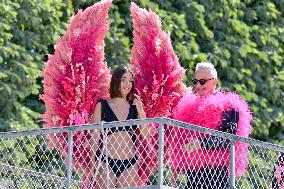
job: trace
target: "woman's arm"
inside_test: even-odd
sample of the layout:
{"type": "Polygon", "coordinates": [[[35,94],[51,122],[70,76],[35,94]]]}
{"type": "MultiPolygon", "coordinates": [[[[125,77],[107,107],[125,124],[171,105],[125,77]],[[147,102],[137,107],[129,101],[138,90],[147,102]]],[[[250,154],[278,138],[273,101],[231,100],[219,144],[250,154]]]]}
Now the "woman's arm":
{"type": "MultiPolygon", "coordinates": [[[[143,107],[141,101],[140,101],[136,99],[134,99],[133,104],[137,106],[136,107],[138,114],[137,118],[139,119],[143,119],[146,118],[146,115],[143,109],[143,107]]],[[[147,124],[142,124],[144,125],[140,125],[140,132],[143,138],[146,138],[149,132],[147,124]]]]}
{"type": "MultiPolygon", "coordinates": [[[[96,153],[98,146],[98,145],[100,138],[100,134],[98,130],[99,129],[93,129],[95,130],[91,130],[90,148],[90,171],[92,172],[94,169],[96,157],[96,153]]],[[[101,122],[101,118],[102,110],[101,112],[102,107],[101,102],[98,102],[95,108],[95,110],[92,119],[92,123],[97,123],[101,122]]]]}

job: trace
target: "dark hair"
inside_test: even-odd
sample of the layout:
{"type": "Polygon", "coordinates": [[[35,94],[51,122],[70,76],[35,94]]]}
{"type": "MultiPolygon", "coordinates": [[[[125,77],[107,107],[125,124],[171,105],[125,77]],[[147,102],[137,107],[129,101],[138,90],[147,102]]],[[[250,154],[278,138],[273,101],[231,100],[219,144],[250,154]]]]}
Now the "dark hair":
{"type": "MultiPolygon", "coordinates": [[[[120,89],[121,82],[122,76],[126,73],[131,73],[133,77],[133,75],[129,69],[125,67],[119,67],[115,69],[112,75],[110,85],[110,97],[113,98],[118,97],[122,97],[122,95],[120,89]]],[[[129,93],[126,98],[128,102],[129,101],[132,100],[134,95],[134,81],[131,89],[129,93]]]]}

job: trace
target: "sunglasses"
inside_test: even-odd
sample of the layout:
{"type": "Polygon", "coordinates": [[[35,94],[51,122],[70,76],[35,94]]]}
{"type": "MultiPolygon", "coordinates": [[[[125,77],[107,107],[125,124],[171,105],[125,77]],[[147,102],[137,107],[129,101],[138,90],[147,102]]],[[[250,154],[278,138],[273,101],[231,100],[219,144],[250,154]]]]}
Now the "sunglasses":
{"type": "Polygon", "coordinates": [[[196,80],[198,79],[192,79],[192,83],[195,85],[197,85],[198,81],[200,84],[200,85],[204,85],[207,81],[212,80],[215,78],[211,78],[207,80],[205,79],[196,80]]]}

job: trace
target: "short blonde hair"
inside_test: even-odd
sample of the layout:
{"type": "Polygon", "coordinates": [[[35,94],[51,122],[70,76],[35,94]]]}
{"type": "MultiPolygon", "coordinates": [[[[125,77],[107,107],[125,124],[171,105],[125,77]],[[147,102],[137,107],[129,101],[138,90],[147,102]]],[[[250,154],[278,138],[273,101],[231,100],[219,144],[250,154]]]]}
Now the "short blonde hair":
{"type": "Polygon", "coordinates": [[[203,69],[209,70],[212,76],[217,79],[217,71],[212,63],[208,62],[201,62],[197,64],[195,70],[195,74],[198,70],[203,69]]]}

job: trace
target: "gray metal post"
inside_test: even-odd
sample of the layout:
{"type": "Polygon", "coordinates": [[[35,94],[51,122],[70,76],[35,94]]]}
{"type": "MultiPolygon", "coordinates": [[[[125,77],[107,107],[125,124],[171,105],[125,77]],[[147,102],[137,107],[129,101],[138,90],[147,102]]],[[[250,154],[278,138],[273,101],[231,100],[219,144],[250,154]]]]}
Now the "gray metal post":
{"type": "Polygon", "coordinates": [[[230,179],[229,177],[230,181],[229,179],[230,188],[232,189],[236,189],[235,182],[235,140],[231,139],[230,142],[230,179]]]}
{"type": "Polygon", "coordinates": [[[66,185],[66,189],[69,189],[70,187],[72,172],[72,162],[73,146],[73,133],[74,133],[73,129],[69,129],[68,132],[68,151],[67,168],[67,174],[66,185]]]}
{"type": "Polygon", "coordinates": [[[163,186],[163,169],[164,153],[164,120],[160,120],[162,121],[159,121],[159,138],[158,142],[159,140],[158,148],[159,146],[158,151],[158,182],[157,184],[159,189],[161,189],[163,186]]]}
{"type": "MultiPolygon", "coordinates": [[[[107,128],[103,135],[104,135],[103,142],[103,146],[104,144],[106,152],[105,155],[106,153],[105,159],[106,157],[105,161],[106,159],[106,165],[105,163],[107,172],[106,184],[106,187],[109,188],[111,187],[109,187],[110,185],[110,178],[109,174],[110,174],[109,168],[108,164],[109,166],[108,157],[109,153],[108,155],[108,149],[107,147],[108,143],[108,139],[107,134],[109,131],[109,129],[107,128]]],[[[102,123],[103,125],[103,122],[102,123]]]]}

